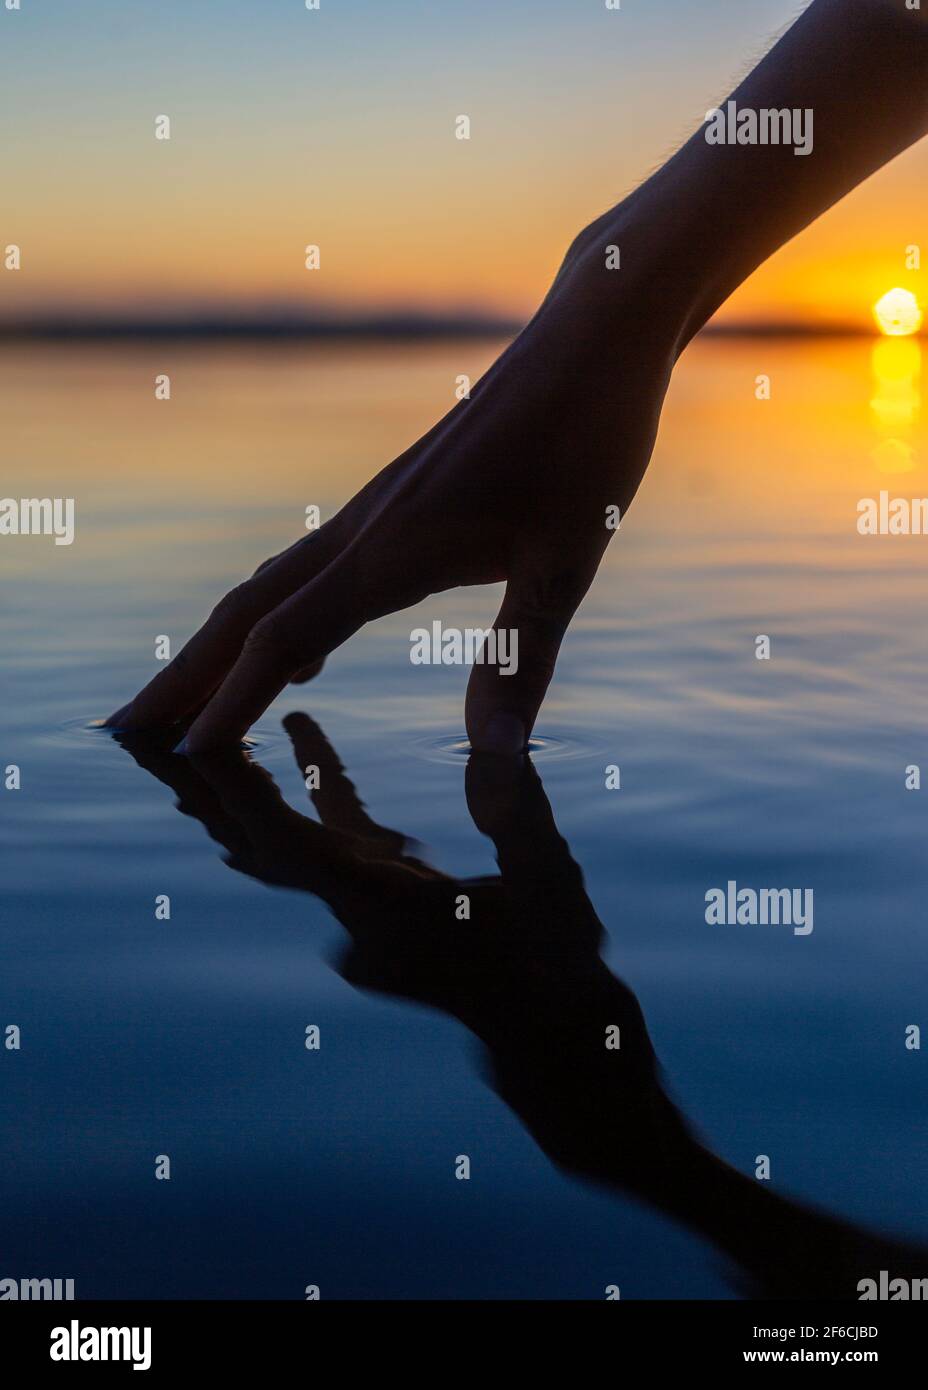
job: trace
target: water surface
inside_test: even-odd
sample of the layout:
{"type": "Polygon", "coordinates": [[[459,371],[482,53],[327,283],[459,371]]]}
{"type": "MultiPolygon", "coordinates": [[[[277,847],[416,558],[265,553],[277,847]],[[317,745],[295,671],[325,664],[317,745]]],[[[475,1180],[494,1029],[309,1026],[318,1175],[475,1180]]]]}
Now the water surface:
{"type": "MultiPolygon", "coordinates": [[[[734,1269],[709,1239],[643,1201],[560,1171],[489,1082],[480,1046],[461,1021],[435,1007],[352,986],[339,974],[348,938],[318,896],[237,873],[190,809],[107,735],[87,729],[153,674],[156,636],[181,644],[224,590],[301,532],[307,504],[331,511],[449,407],[458,374],[479,375],[499,345],[450,342],[409,346],[3,348],[4,494],[75,497],[78,535],[70,548],[43,538],[3,539],[3,763],[22,767],[22,790],[0,795],[4,848],[0,1022],[22,1028],[22,1050],[3,1052],[2,1276],[74,1277],[79,1297],[301,1298],[306,1284],[346,1298],[596,1298],[615,1283],[625,1298],[736,1297],[734,1269]],[[174,399],[155,402],[154,376],[170,371],[174,399]],[[158,1154],[172,1158],[171,1182],[154,1179],[158,1154]],[[170,895],[171,921],[155,920],[155,898],[170,895]],[[321,1028],[320,1052],[303,1047],[308,1024],[321,1028]],[[471,1157],[471,1180],[454,1178],[460,1154],[471,1157]]],[[[928,762],[927,537],[859,537],[859,498],[928,495],[917,346],[700,339],[677,370],[651,472],[572,629],[538,731],[537,772],[607,935],[607,965],[637,995],[670,1095],[708,1148],[753,1180],[756,1156],[769,1154],[774,1191],[882,1232],[928,1240],[924,1054],[905,1049],[906,1026],[925,1023],[925,794],[905,789],[905,768],[928,762]],[[745,886],[814,889],[814,933],[801,939],[782,927],[705,925],[704,892],[732,879],[745,886]],[[755,660],[756,636],[770,636],[772,660],[755,660]],[[607,765],[621,767],[621,791],[605,789],[607,765]],[[770,375],[771,400],[755,399],[757,375],[770,375]]],[[[487,625],[499,593],[463,589],[372,626],[333,657],[317,683],[287,692],[263,718],[252,753],[294,809],[313,817],[282,719],[305,709],[325,732],[374,821],[411,837],[416,857],[457,877],[495,874],[494,849],[466,808],[462,704],[467,671],[409,664],[409,631],[420,624],[487,625]]]]}

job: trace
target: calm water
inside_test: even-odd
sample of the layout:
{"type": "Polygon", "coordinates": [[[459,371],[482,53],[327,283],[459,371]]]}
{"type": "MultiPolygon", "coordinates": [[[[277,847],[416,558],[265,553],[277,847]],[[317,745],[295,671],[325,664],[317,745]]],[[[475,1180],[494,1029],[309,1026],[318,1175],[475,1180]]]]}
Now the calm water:
{"type": "MultiPolygon", "coordinates": [[[[362,989],[342,978],[349,937],[311,887],[312,831],[281,889],[262,881],[242,844],[276,816],[263,777],[214,788],[166,785],[108,736],[86,730],[153,674],[155,637],[183,641],[223,590],[301,532],[307,504],[330,511],[449,407],[456,375],[480,373],[498,350],[492,343],[407,347],[5,349],[0,356],[5,494],[76,497],[77,540],[3,539],[2,764],[20,764],[23,789],[0,793],[4,847],[0,1024],[22,1028],[21,1051],[3,1051],[1,1277],[74,1277],[79,1297],[300,1297],[311,1283],[327,1298],[595,1298],[616,1283],[624,1298],[737,1297],[741,1287],[718,1234],[622,1187],[599,1188],[557,1167],[528,1130],[519,1075],[501,1097],[473,1030],[429,997],[414,1002],[382,992],[394,963],[430,971],[427,889],[383,908],[391,950],[362,989]],[[155,403],[153,377],[172,374],[173,401],[155,403]],[[211,815],[224,822],[225,850],[203,828],[211,815]],[[156,895],[171,895],[171,921],[155,921],[156,895]],[[171,1156],[171,1182],[154,1179],[159,1154],[171,1156]],[[456,1156],[471,1157],[471,1181],[455,1180],[456,1156]],[[321,1028],[321,1050],[304,1048],[308,1024],[321,1028]]],[[[753,1181],[756,1155],[770,1155],[773,1191],[866,1227],[928,1242],[925,1054],[905,1049],[906,1026],[925,1025],[927,793],[904,790],[906,765],[928,766],[928,537],[859,538],[858,498],[928,495],[928,441],[918,402],[918,347],[700,340],[677,371],[651,472],[565,645],[557,684],[542,715],[536,770],[603,926],[608,967],[637,995],[670,1095],[708,1149],[753,1181]],[[814,933],[801,939],[782,927],[705,925],[704,892],[732,878],[743,886],[813,888],[814,933]],[[772,400],[755,400],[757,374],[771,375],[772,400]],[[772,660],[755,660],[756,635],[771,636],[772,660]],[[604,768],[621,766],[621,791],[605,790],[604,768]]],[[[496,610],[495,590],[447,594],[360,634],[311,686],[290,691],[263,719],[254,755],[294,809],[313,817],[281,718],[306,710],[336,750],[373,820],[411,838],[411,854],[457,878],[495,874],[494,847],[468,813],[461,739],[465,670],[410,666],[408,632],[421,622],[483,626],[496,610]]],[[[556,961],[570,904],[541,947],[530,932],[502,998],[491,950],[466,978],[485,1030],[506,1027],[532,993],[535,954],[556,961]]],[[[617,1167],[643,1138],[635,1098],[596,1101],[617,1167]]],[[[547,1035],[570,1056],[573,996],[545,1016],[547,1035]]],[[[581,1123],[551,1092],[544,1103],[562,1149],[581,1123]]],[[[536,788],[509,828],[535,842],[536,788]]]]}

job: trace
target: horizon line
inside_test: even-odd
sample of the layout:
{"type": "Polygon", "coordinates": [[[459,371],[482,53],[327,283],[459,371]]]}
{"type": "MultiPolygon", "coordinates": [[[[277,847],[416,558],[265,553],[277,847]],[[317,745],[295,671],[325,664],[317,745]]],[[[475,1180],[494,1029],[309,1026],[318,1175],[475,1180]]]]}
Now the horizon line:
{"type": "MultiPolygon", "coordinates": [[[[226,339],[291,340],[360,339],[432,339],[442,337],[513,337],[529,322],[503,316],[412,312],[375,314],[354,317],[316,318],[300,315],[196,314],[152,319],[99,315],[53,315],[28,319],[0,321],[0,343],[25,342],[186,339],[203,341],[226,339]]],[[[835,321],[826,322],[745,320],[730,322],[709,322],[696,336],[760,338],[883,338],[876,326],[835,321]]],[[[917,339],[927,336],[925,330],[911,336],[917,339]]]]}

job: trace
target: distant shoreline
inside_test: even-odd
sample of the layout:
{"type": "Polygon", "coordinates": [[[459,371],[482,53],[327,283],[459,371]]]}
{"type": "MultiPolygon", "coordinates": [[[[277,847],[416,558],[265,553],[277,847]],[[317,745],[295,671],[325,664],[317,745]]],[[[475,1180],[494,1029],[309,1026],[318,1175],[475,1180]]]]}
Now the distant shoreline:
{"type": "MultiPolygon", "coordinates": [[[[0,323],[0,344],[39,342],[79,342],[188,340],[217,342],[226,341],[424,341],[452,338],[484,339],[514,337],[524,324],[506,319],[454,317],[388,316],[339,321],[321,321],[294,319],[220,318],[207,317],[154,320],[89,319],[61,317],[0,323]]],[[[774,338],[791,339],[882,338],[875,327],[842,324],[748,323],[706,325],[699,336],[726,338],[774,338]]],[[[914,335],[917,342],[927,334],[914,335]]]]}

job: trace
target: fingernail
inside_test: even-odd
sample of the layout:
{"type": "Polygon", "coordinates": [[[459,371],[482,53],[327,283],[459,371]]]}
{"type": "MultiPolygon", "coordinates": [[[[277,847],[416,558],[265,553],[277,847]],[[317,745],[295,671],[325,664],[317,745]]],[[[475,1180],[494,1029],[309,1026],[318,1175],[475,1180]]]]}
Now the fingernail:
{"type": "Polygon", "coordinates": [[[525,747],[526,737],[524,725],[516,715],[508,713],[499,713],[492,716],[488,722],[478,743],[477,751],[509,756],[522,753],[525,747]]]}

